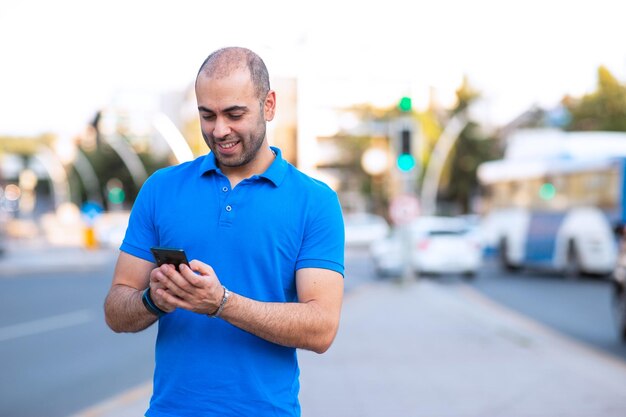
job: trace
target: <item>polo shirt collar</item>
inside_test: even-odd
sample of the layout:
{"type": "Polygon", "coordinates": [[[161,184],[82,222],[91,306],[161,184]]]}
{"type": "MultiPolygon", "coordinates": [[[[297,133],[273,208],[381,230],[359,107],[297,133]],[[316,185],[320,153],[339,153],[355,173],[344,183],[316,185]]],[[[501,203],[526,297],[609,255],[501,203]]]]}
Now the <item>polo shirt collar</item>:
{"type": "MultiPolygon", "coordinates": [[[[288,165],[287,161],[282,158],[282,153],[280,149],[272,146],[271,149],[275,152],[276,156],[275,160],[265,172],[259,175],[259,177],[265,178],[272,182],[276,186],[280,186],[280,185],[284,179],[287,172],[288,165]]],[[[212,172],[217,172],[221,173],[221,171],[217,165],[214,153],[210,152],[202,159],[200,166],[200,176],[212,172]]]]}

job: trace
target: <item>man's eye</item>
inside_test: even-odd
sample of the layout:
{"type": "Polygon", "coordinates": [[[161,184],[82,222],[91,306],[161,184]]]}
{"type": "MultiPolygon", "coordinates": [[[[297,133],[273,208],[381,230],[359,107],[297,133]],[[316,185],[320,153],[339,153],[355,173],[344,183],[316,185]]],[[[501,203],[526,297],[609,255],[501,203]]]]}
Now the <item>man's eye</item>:
{"type": "Polygon", "coordinates": [[[229,116],[230,119],[237,120],[243,117],[243,113],[230,113],[229,116]]]}
{"type": "Polygon", "coordinates": [[[204,114],[206,115],[201,115],[201,117],[203,120],[207,120],[208,121],[213,120],[215,119],[215,115],[214,115],[204,114]]]}

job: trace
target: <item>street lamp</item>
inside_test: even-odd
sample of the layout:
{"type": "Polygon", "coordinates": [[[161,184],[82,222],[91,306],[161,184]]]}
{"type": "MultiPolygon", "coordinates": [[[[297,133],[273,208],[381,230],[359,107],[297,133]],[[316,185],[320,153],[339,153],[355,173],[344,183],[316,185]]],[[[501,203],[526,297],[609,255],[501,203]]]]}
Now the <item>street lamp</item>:
{"type": "Polygon", "coordinates": [[[388,169],[389,165],[389,157],[388,153],[385,149],[377,147],[369,147],[363,154],[361,160],[361,165],[365,172],[370,175],[375,176],[383,174],[388,169]]]}
{"type": "Polygon", "coordinates": [[[390,158],[388,150],[380,145],[374,145],[367,149],[363,154],[361,160],[361,165],[365,172],[371,176],[372,186],[372,200],[375,210],[379,209],[382,205],[383,195],[383,175],[388,171],[390,164],[390,158]]]}

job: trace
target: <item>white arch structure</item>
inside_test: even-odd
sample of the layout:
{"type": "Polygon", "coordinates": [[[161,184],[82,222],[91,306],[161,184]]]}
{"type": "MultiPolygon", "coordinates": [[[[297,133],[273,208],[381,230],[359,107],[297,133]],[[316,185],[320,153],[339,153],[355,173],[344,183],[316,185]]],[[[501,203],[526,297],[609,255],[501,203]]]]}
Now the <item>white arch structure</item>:
{"type": "Polygon", "coordinates": [[[422,215],[434,215],[436,212],[436,202],[439,183],[445,162],[452,148],[460,134],[467,124],[467,121],[463,113],[456,115],[449,121],[436,144],[426,169],[420,195],[421,207],[422,215]]]}
{"type": "Polygon", "coordinates": [[[33,154],[33,158],[39,161],[47,172],[51,181],[54,207],[58,207],[61,203],[69,202],[70,189],[66,170],[58,156],[48,146],[42,146],[37,153],[33,154]]]}
{"type": "Polygon", "coordinates": [[[180,163],[193,160],[194,156],[192,150],[182,134],[168,116],[162,113],[157,113],[152,120],[153,125],[165,140],[172,151],[178,163],[180,163]]]}

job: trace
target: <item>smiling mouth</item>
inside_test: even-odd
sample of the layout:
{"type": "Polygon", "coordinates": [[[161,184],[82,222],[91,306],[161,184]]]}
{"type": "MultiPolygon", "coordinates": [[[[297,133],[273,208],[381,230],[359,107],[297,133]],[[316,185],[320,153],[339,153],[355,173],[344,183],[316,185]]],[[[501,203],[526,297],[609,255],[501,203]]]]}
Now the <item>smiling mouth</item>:
{"type": "Polygon", "coordinates": [[[227,150],[231,149],[236,146],[239,142],[237,141],[238,142],[220,143],[219,142],[218,147],[223,150],[227,150]]]}

